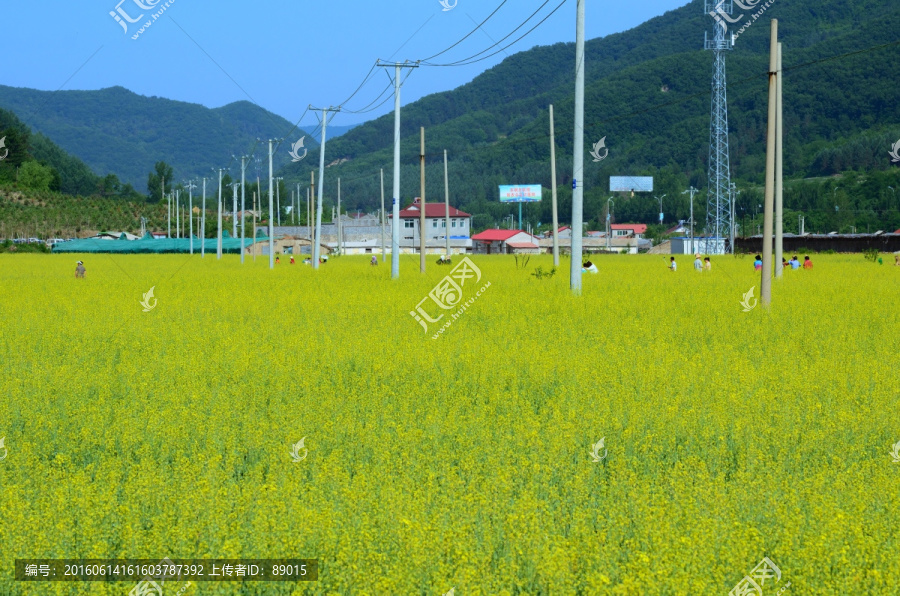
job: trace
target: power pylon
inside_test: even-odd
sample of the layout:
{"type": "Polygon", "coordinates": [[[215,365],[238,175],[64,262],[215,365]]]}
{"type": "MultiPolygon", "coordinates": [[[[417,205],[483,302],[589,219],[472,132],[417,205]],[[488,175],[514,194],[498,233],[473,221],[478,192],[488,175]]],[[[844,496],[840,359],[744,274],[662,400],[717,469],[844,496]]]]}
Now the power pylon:
{"type": "Polygon", "coordinates": [[[712,40],[705,32],[705,49],[714,52],[711,111],[708,175],[708,202],[705,235],[707,240],[704,252],[710,254],[721,254],[728,251],[724,244],[730,242],[732,221],[730,199],[731,190],[725,53],[733,49],[734,43],[733,34],[729,33],[727,24],[733,11],[733,3],[729,0],[705,0],[705,11],[713,17],[714,21],[712,40]],[[714,240],[709,242],[711,236],[714,240]]]}

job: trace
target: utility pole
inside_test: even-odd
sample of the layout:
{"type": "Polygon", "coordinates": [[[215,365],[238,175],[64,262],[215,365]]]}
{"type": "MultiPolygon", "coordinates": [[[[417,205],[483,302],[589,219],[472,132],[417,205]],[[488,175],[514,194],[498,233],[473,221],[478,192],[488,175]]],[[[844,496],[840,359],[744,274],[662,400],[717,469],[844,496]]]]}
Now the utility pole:
{"type": "Polygon", "coordinates": [[[554,109],[552,103],[549,108],[551,147],[551,177],[552,199],[552,218],[553,258],[554,268],[559,267],[558,216],[556,161],[555,136],[554,109]]]}
{"type": "Polygon", "coordinates": [[[276,188],[276,196],[277,204],[276,202],[277,224],[280,228],[281,222],[280,215],[281,217],[280,200],[280,182],[284,179],[280,177],[275,178],[276,188]]]}
{"type": "Polygon", "coordinates": [[[614,204],[613,198],[609,196],[607,203],[606,230],[606,237],[607,241],[606,243],[607,253],[609,253],[611,248],[611,217],[610,208],[611,204],[614,204]]]}
{"type": "Polygon", "coordinates": [[[386,259],[385,236],[385,213],[384,190],[384,173],[382,168],[380,171],[381,199],[381,237],[382,259],[382,263],[384,263],[386,259]]]}
{"type": "Polygon", "coordinates": [[[660,197],[661,196],[654,196],[654,197],[659,203],[659,223],[662,224],[664,220],[664,216],[663,212],[662,201],[667,195],[665,194],[660,197]]]}
{"type": "Polygon", "coordinates": [[[189,181],[187,187],[189,191],[189,222],[191,222],[189,233],[189,252],[192,256],[194,252],[193,245],[193,217],[192,192],[194,188],[196,188],[192,181],[189,181]]]}
{"type": "Polygon", "coordinates": [[[782,43],[777,43],[777,66],[776,89],[777,94],[776,105],[776,158],[775,181],[775,276],[779,280],[783,275],[783,176],[783,136],[782,81],[782,43]]]}
{"type": "Polygon", "coordinates": [[[161,178],[161,200],[167,200],[168,218],[167,239],[171,241],[171,202],[167,197],[165,193],[165,178],[163,175],[161,178]]]}
{"type": "Polygon", "coordinates": [[[341,178],[338,176],[337,193],[337,218],[336,225],[338,253],[339,255],[343,255],[343,240],[341,216],[341,178]]]}
{"type": "Polygon", "coordinates": [[[180,190],[175,188],[175,205],[176,227],[176,238],[180,239],[181,235],[180,222],[180,210],[179,206],[180,194],[180,190]]]}
{"type": "Polygon", "coordinates": [[[777,121],[778,37],[778,19],[772,19],[771,24],[769,80],[767,141],[764,224],[763,235],[763,264],[761,278],[761,304],[768,309],[771,303],[771,287],[773,240],[773,215],[775,187],[775,180],[777,121]]]}
{"type": "Polygon", "coordinates": [[[207,180],[205,176],[203,179],[203,201],[201,217],[201,232],[200,236],[201,240],[201,258],[205,257],[205,227],[206,205],[206,182],[207,180]]]}
{"type": "Polygon", "coordinates": [[[421,273],[425,273],[426,269],[426,249],[427,245],[426,238],[426,217],[425,176],[425,128],[421,126],[420,131],[420,227],[420,269],[421,273]]]}
{"type": "Polygon", "coordinates": [[[682,194],[690,194],[690,223],[689,228],[690,250],[691,253],[695,253],[700,252],[695,248],[694,235],[694,217],[693,213],[694,203],[694,196],[700,191],[692,186],[686,191],[682,192],[682,194]]]}
{"type": "Polygon", "coordinates": [[[246,166],[250,156],[242,156],[241,161],[241,246],[241,264],[244,264],[245,240],[245,206],[246,184],[246,166]]]}
{"type": "Polygon", "coordinates": [[[450,228],[450,217],[449,194],[448,165],[448,156],[446,148],[444,151],[444,171],[445,193],[445,222],[446,230],[445,234],[446,244],[446,254],[449,259],[451,253],[450,228]]]}
{"type": "Polygon", "coordinates": [[[312,259],[314,248],[314,240],[313,221],[315,213],[315,199],[316,195],[315,184],[315,170],[310,171],[311,177],[311,183],[308,192],[308,209],[309,211],[307,221],[308,235],[310,242],[310,258],[312,259]]]}
{"type": "MultiPolygon", "coordinates": [[[[254,263],[256,260],[256,247],[257,225],[257,193],[256,190],[253,194],[253,253],[253,257],[254,263]]],[[[256,189],[259,190],[259,185],[256,189]]]]}
{"type": "Polygon", "coordinates": [[[217,258],[219,261],[222,257],[222,225],[223,221],[222,216],[222,182],[224,169],[218,169],[218,228],[217,237],[217,258]]]}
{"type": "Polygon", "coordinates": [[[418,64],[404,63],[384,63],[379,60],[375,65],[381,67],[393,67],[395,71],[394,75],[395,95],[394,152],[393,194],[392,205],[392,279],[399,279],[399,259],[400,219],[399,215],[400,209],[399,203],[400,197],[400,101],[401,84],[400,75],[402,68],[418,68],[418,64]]]}
{"type": "Polygon", "coordinates": [[[577,0],[576,19],[576,68],[574,142],[573,171],[573,193],[571,239],[571,258],[570,281],[571,290],[576,296],[580,296],[582,287],[581,260],[582,256],[584,167],[584,96],[585,74],[585,0],[577,0]]]}
{"type": "MultiPolygon", "coordinates": [[[[328,107],[330,108],[321,108],[322,114],[322,133],[320,147],[319,179],[318,194],[318,204],[316,214],[316,221],[315,242],[313,260],[313,266],[316,271],[319,267],[319,263],[321,239],[321,228],[323,193],[324,185],[325,151],[327,135],[327,121],[329,112],[340,112],[340,108],[328,107]]],[[[320,108],[314,108],[310,106],[309,110],[317,110],[320,108]]]]}
{"type": "Polygon", "coordinates": [[[238,189],[239,183],[235,182],[231,184],[233,191],[233,204],[235,208],[232,213],[233,221],[233,231],[232,238],[236,238],[237,212],[236,206],[237,206],[238,189]]]}
{"type": "Polygon", "coordinates": [[[268,139],[269,153],[269,208],[268,227],[269,243],[269,253],[270,269],[274,269],[274,224],[273,217],[274,213],[273,206],[274,197],[273,188],[273,147],[274,139],[268,139]]]}

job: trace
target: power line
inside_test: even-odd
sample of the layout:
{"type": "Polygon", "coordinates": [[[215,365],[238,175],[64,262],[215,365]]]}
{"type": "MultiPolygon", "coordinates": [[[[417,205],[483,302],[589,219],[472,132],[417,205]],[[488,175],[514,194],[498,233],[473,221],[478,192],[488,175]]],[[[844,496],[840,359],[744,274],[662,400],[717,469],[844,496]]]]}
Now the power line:
{"type": "MultiPolygon", "coordinates": [[[[494,52],[476,59],[472,59],[491,48],[488,48],[468,58],[456,62],[444,64],[434,64],[427,61],[431,59],[422,60],[422,63],[431,66],[439,66],[443,67],[452,66],[464,66],[473,64],[485,60],[505,51],[529,35],[539,27],[565,5],[568,0],[562,0],[562,2],[558,5],[545,17],[534,26],[521,36],[509,44],[494,52]]],[[[526,24],[535,15],[533,15],[524,22],[513,31],[514,32],[526,24]]]]}
{"type": "Polygon", "coordinates": [[[423,62],[430,60],[447,52],[457,46],[481,28],[486,23],[506,4],[508,0],[503,0],[499,6],[485,19],[471,31],[466,35],[455,43],[444,50],[424,59],[423,62]]]}
{"type": "Polygon", "coordinates": [[[549,4],[551,0],[545,0],[528,18],[511,31],[499,41],[495,41],[494,44],[475,54],[466,58],[447,64],[446,66],[455,65],[471,60],[499,45],[514,34],[523,27],[545,7],[549,4]]]}

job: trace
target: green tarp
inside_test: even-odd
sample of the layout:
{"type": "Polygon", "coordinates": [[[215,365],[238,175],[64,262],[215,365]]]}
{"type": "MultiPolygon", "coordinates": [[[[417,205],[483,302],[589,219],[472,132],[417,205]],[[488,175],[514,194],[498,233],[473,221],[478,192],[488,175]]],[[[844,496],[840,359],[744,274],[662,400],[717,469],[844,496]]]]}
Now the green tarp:
{"type": "MultiPolygon", "coordinates": [[[[74,240],[55,244],[52,249],[52,253],[106,253],[129,254],[147,254],[190,253],[191,240],[186,238],[172,239],[155,239],[147,235],[138,240],[130,241],[124,239],[108,240],[93,238],[74,240]]],[[[241,244],[240,238],[232,238],[225,232],[222,243],[224,253],[240,254],[241,244]]],[[[203,240],[193,237],[193,253],[201,253],[201,242],[205,243],[205,252],[215,254],[217,250],[217,238],[203,240]]],[[[251,238],[245,238],[244,246],[246,250],[253,242],[251,238]]],[[[269,240],[265,236],[259,236],[257,242],[269,240]]]]}

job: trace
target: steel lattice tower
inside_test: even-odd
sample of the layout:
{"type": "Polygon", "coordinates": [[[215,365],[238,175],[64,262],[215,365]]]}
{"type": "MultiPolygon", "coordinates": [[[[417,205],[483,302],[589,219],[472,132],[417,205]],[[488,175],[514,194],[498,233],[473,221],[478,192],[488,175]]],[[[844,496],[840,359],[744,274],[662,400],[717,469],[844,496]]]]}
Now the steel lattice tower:
{"type": "MultiPolygon", "coordinates": [[[[727,103],[726,70],[725,53],[733,48],[733,37],[728,31],[728,23],[734,7],[730,0],[706,0],[704,10],[714,18],[714,33],[712,39],[705,33],[705,50],[712,50],[714,54],[711,109],[708,181],[708,200],[705,236],[721,240],[707,242],[702,252],[720,254],[725,246],[730,244],[732,219],[731,214],[731,191],[727,103]]],[[[725,252],[732,248],[728,246],[725,252]]]]}

